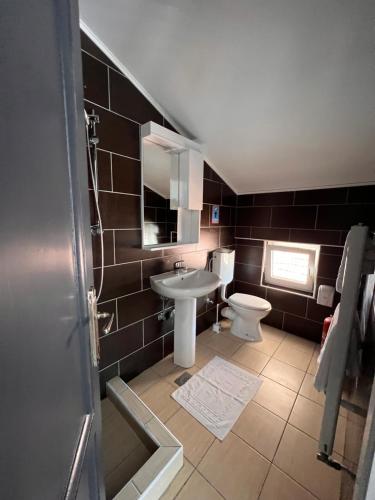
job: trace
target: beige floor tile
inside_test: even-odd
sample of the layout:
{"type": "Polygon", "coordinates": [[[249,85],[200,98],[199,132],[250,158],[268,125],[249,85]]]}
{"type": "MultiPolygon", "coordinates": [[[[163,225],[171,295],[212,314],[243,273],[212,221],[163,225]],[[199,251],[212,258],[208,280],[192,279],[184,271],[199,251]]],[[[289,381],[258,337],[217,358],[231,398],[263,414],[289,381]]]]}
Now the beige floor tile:
{"type": "Polygon", "coordinates": [[[305,397],[321,405],[324,405],[325,399],[324,392],[319,392],[315,389],[314,385],[314,381],[315,377],[309,373],[306,373],[302,385],[300,389],[300,394],[305,397]]]}
{"type": "Polygon", "coordinates": [[[176,401],[169,396],[175,389],[172,385],[162,380],[154,384],[141,395],[141,399],[149,408],[155,414],[164,422],[174,414],[180,407],[176,401]]]}
{"type": "Polygon", "coordinates": [[[262,375],[271,379],[298,393],[304,377],[305,372],[278,360],[271,358],[271,359],[262,372],[262,375]]]}
{"type": "Polygon", "coordinates": [[[262,338],[278,342],[280,344],[282,340],[286,337],[287,333],[282,330],[276,328],[266,324],[262,323],[261,325],[262,333],[262,338]]]}
{"type": "Polygon", "coordinates": [[[133,379],[127,383],[136,394],[140,395],[152,385],[160,380],[160,378],[155,371],[151,368],[149,368],[133,379]]]}
{"type": "Polygon", "coordinates": [[[314,500],[317,498],[280,470],[272,465],[262,490],[259,500],[314,500]]]}
{"type": "Polygon", "coordinates": [[[107,475],[119,466],[121,462],[137,448],[141,443],[139,437],[111,401],[107,399],[105,406],[111,413],[106,419],[102,421],[102,457],[104,474],[107,475]]]}
{"type": "MultiPolygon", "coordinates": [[[[314,386],[314,382],[315,376],[310,374],[311,373],[306,373],[301,387],[299,392],[303,396],[313,401],[322,406],[324,406],[325,402],[325,397],[324,392],[318,392],[314,386]]],[[[346,418],[348,416],[348,412],[344,407],[340,407],[339,413],[342,417],[346,418]]]]}
{"type": "Polygon", "coordinates": [[[281,438],[286,422],[282,419],[251,400],[242,413],[232,429],[232,432],[239,436],[268,460],[272,461],[281,438]]]}
{"type": "Polygon", "coordinates": [[[292,334],[287,334],[284,340],[283,339],[283,344],[284,344],[297,349],[302,350],[311,354],[313,353],[317,345],[316,343],[304,338],[296,336],[292,334]]]}
{"type": "Polygon", "coordinates": [[[200,344],[205,344],[214,334],[215,333],[211,330],[213,329],[208,329],[204,331],[197,336],[197,343],[200,344]]]}
{"type": "Polygon", "coordinates": [[[203,340],[203,344],[210,348],[227,357],[229,357],[234,354],[243,343],[240,339],[236,339],[232,335],[230,339],[227,335],[217,334],[213,334],[203,340]]]}
{"type": "Polygon", "coordinates": [[[171,500],[175,499],[179,491],[180,491],[191,475],[193,473],[194,469],[193,465],[185,458],[184,459],[183,466],[177,474],[168,488],[165,493],[161,496],[161,500],[171,500]]]}
{"type": "Polygon", "coordinates": [[[150,454],[146,447],[141,443],[133,452],[120,463],[118,467],[109,474],[105,476],[105,480],[106,498],[109,499],[113,498],[121,489],[146,462],[150,458],[150,454]]]}
{"type": "Polygon", "coordinates": [[[293,391],[261,375],[260,378],[263,382],[256,394],[253,401],[259,404],[285,420],[287,420],[294,404],[297,394],[293,391]]]}
{"type": "Polygon", "coordinates": [[[259,342],[252,342],[249,344],[252,348],[271,356],[275,353],[278,348],[280,344],[280,341],[270,340],[272,339],[267,338],[263,338],[263,340],[259,342]]]}
{"type": "Polygon", "coordinates": [[[281,344],[276,351],[273,356],[274,358],[286,363],[297,368],[301,370],[306,371],[309,365],[313,352],[306,351],[296,348],[284,343],[281,344]]]}
{"type": "Polygon", "coordinates": [[[328,467],[324,464],[316,459],[316,455],[318,443],[313,439],[297,429],[288,424],[285,430],[274,460],[275,465],[316,496],[321,500],[338,500],[340,493],[340,472],[328,467]]]}
{"type": "Polygon", "coordinates": [[[179,387],[175,382],[176,379],[186,372],[192,375],[196,373],[201,368],[195,365],[193,367],[189,368],[183,368],[179,366],[175,365],[175,366],[174,370],[165,377],[163,377],[164,380],[172,385],[173,385],[174,389],[176,389],[179,387]]]}
{"type": "Polygon", "coordinates": [[[176,500],[190,500],[194,499],[205,500],[222,500],[223,497],[203,478],[199,472],[195,471],[180,492],[176,498],[176,500]]]}
{"type": "Polygon", "coordinates": [[[259,374],[268,362],[270,358],[269,356],[257,350],[252,348],[250,344],[247,343],[243,345],[232,355],[232,359],[249,368],[253,370],[259,374]]]}
{"type": "Polygon", "coordinates": [[[203,344],[198,344],[197,342],[196,349],[196,358],[195,362],[196,364],[199,368],[203,368],[208,362],[216,356],[219,354],[215,351],[209,348],[203,344]]]}
{"type": "Polygon", "coordinates": [[[315,349],[308,367],[307,372],[310,374],[315,376],[317,371],[317,361],[319,354],[319,350],[315,349]]]}
{"type": "MultiPolygon", "coordinates": [[[[298,395],[298,396],[289,419],[289,423],[310,436],[318,441],[320,435],[321,423],[323,415],[323,407],[320,405],[302,396],[298,395]]],[[[345,432],[346,420],[339,415],[336,433],[335,445],[334,450],[342,456],[344,452],[345,432]]]]}
{"type": "Polygon", "coordinates": [[[201,473],[226,499],[235,500],[254,500],[258,498],[269,468],[270,463],[240,439],[231,432],[222,442],[216,440],[207,453],[197,468],[201,473]]]}
{"type": "Polygon", "coordinates": [[[177,439],[182,443],[184,450],[184,455],[195,467],[199,463],[215,439],[212,433],[211,433],[186,411],[182,407],[166,424],[168,428],[177,439]]]}
{"type": "Polygon", "coordinates": [[[160,377],[164,377],[166,376],[174,370],[176,365],[174,365],[173,360],[173,354],[171,354],[152,366],[151,369],[155,371],[160,377]]]}

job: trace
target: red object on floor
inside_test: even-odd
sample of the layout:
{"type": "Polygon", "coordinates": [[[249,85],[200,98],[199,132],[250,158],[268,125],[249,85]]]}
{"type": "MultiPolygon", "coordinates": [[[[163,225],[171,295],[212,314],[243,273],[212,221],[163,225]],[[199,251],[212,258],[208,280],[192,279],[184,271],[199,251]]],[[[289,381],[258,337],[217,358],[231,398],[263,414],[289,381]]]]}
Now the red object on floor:
{"type": "Polygon", "coordinates": [[[327,337],[328,332],[332,319],[332,315],[330,316],[325,318],[323,324],[322,334],[321,343],[321,347],[322,347],[327,337]]]}

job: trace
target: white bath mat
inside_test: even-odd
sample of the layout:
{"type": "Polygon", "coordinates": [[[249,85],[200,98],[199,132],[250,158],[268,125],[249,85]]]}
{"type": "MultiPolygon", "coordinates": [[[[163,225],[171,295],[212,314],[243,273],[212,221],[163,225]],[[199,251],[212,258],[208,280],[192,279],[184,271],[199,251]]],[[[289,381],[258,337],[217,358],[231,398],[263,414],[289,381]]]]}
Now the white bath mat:
{"type": "Polygon", "coordinates": [[[220,440],[224,439],[231,429],[249,401],[254,397],[262,382],[259,378],[229,362],[219,357],[215,357],[198,372],[191,377],[185,384],[173,393],[172,397],[194,417],[220,440]]]}

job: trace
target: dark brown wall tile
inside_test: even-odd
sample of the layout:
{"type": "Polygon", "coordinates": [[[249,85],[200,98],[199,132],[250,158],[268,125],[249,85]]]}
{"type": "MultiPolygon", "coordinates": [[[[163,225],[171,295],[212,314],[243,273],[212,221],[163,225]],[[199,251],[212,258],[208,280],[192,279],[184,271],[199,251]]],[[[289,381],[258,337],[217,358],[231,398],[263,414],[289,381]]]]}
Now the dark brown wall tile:
{"type": "Polygon", "coordinates": [[[120,375],[123,380],[127,382],[163,358],[163,338],[159,339],[127,357],[120,362],[120,375]]]}
{"type": "MultiPolygon", "coordinates": [[[[140,158],[139,125],[109,111],[94,106],[95,113],[99,115],[100,122],[97,126],[97,134],[99,138],[99,147],[105,150],[138,159],[140,158]]],[[[93,105],[85,100],[85,109],[89,112],[93,107],[93,105]]]]}
{"type": "Polygon", "coordinates": [[[211,326],[216,320],[216,309],[214,308],[206,312],[196,318],[196,334],[198,335],[211,326]]]}
{"type": "Polygon", "coordinates": [[[217,227],[215,228],[201,228],[200,233],[200,241],[197,247],[201,250],[205,249],[206,250],[213,250],[219,247],[219,228],[217,227]]]}
{"type": "Polygon", "coordinates": [[[375,203],[375,183],[374,185],[351,187],[349,188],[349,192],[348,199],[349,203],[375,203]]]}
{"type": "Polygon", "coordinates": [[[244,282],[251,283],[259,285],[260,283],[261,271],[261,267],[244,264],[237,264],[235,267],[235,272],[234,274],[235,280],[239,280],[244,282]]]}
{"type": "MultiPolygon", "coordinates": [[[[113,231],[104,231],[103,235],[104,253],[104,265],[106,266],[114,264],[113,236],[113,231]]],[[[97,267],[101,266],[101,259],[102,255],[101,250],[101,240],[100,235],[96,235],[91,237],[92,241],[93,259],[93,267],[97,267]]]]}
{"type": "Polygon", "coordinates": [[[154,251],[144,250],[141,248],[142,244],[142,233],[140,229],[136,229],[134,230],[123,230],[115,231],[115,245],[116,263],[122,263],[147,259],[161,257],[162,255],[162,250],[154,251]]]}
{"type": "Polygon", "coordinates": [[[112,110],[141,124],[142,124],[152,121],[163,125],[163,117],[156,109],[126,77],[113,70],[110,70],[110,105],[112,110]]]}
{"type": "Polygon", "coordinates": [[[193,268],[199,269],[203,269],[206,267],[207,263],[207,252],[206,251],[202,251],[198,252],[193,252],[180,255],[185,262],[188,267],[193,268]]]}
{"type": "Polygon", "coordinates": [[[168,356],[170,354],[174,352],[174,333],[172,332],[163,337],[163,342],[164,356],[168,356]]]}
{"type": "Polygon", "coordinates": [[[144,186],[144,200],[145,206],[149,207],[153,207],[166,208],[166,199],[161,196],[152,190],[144,186]]]}
{"type": "Polygon", "coordinates": [[[320,255],[318,269],[318,276],[323,276],[321,277],[336,279],[337,277],[338,271],[341,261],[341,256],[337,255],[330,255],[321,253],[320,255]]]}
{"type": "Polygon", "coordinates": [[[234,233],[235,228],[233,227],[224,227],[220,228],[220,246],[227,246],[235,244],[234,233]]]}
{"type": "Polygon", "coordinates": [[[81,30],[81,48],[86,52],[92,55],[101,61],[110,66],[116,69],[116,67],[108,57],[98,48],[94,42],[92,42],[90,38],[81,30]]]}
{"type": "Polygon", "coordinates": [[[283,326],[284,330],[288,332],[319,343],[321,339],[322,324],[306,319],[286,313],[284,315],[284,322],[283,326]]]}
{"type": "Polygon", "coordinates": [[[165,320],[159,320],[157,314],[151,317],[144,320],[144,341],[145,345],[170,332],[173,331],[174,325],[174,317],[172,316],[165,320]]]}
{"type": "Polygon", "coordinates": [[[301,205],[338,204],[342,204],[346,202],[347,194],[347,188],[334,188],[330,189],[320,189],[301,191],[297,191],[295,194],[295,205],[301,205]]]}
{"type": "Polygon", "coordinates": [[[343,246],[326,246],[322,245],[320,251],[322,254],[337,255],[341,257],[343,253],[343,246]]]}
{"type": "Polygon", "coordinates": [[[222,185],[221,183],[204,179],[203,201],[204,203],[220,205],[221,203],[221,189],[222,185]]]}
{"type": "Polygon", "coordinates": [[[307,298],[300,295],[295,294],[281,291],[269,288],[267,288],[267,292],[266,299],[271,303],[272,307],[276,309],[281,311],[293,313],[299,316],[305,316],[307,305],[307,298]]]}
{"type": "Polygon", "coordinates": [[[272,309],[268,315],[260,321],[263,321],[261,322],[267,324],[275,328],[282,329],[283,327],[283,321],[284,313],[281,311],[276,310],[272,309]]]}
{"type": "Polygon", "coordinates": [[[240,226],[247,226],[266,227],[270,227],[271,213],[271,208],[267,207],[241,207],[237,209],[237,217],[236,224],[240,226]]]}
{"type": "Polygon", "coordinates": [[[203,209],[201,213],[201,221],[200,223],[201,227],[205,227],[209,226],[210,220],[210,205],[206,204],[204,204],[203,207],[203,209]]]}
{"type": "Polygon", "coordinates": [[[318,322],[322,324],[325,318],[329,316],[332,312],[332,308],[324,306],[317,304],[315,299],[308,299],[307,314],[306,313],[307,318],[318,322]]]}
{"type": "Polygon", "coordinates": [[[257,239],[273,240],[280,241],[289,241],[289,234],[290,230],[282,228],[273,228],[251,227],[251,237],[257,239]]]}
{"type": "Polygon", "coordinates": [[[204,162],[204,179],[212,180],[218,182],[223,183],[223,182],[221,178],[207,163],[208,162],[204,162]]]}
{"type": "Polygon", "coordinates": [[[254,194],[254,206],[270,206],[289,205],[293,205],[294,192],[290,191],[285,192],[265,193],[254,194]]]}
{"type": "Polygon", "coordinates": [[[373,228],[375,227],[373,205],[368,205],[365,204],[361,205],[344,205],[322,206],[319,207],[317,223],[317,229],[337,229],[348,230],[353,225],[360,223],[367,225],[373,228]]]}
{"type": "Polygon", "coordinates": [[[272,227],[291,228],[301,228],[305,229],[314,228],[315,225],[316,213],[317,208],[314,206],[302,206],[298,207],[278,207],[272,210],[272,218],[271,225],[272,227]]]}
{"type": "Polygon", "coordinates": [[[150,289],[143,291],[118,299],[118,319],[120,328],[157,313],[163,309],[163,303],[160,297],[150,289]]]}
{"type": "Polygon", "coordinates": [[[234,207],[236,206],[237,202],[237,196],[235,192],[226,184],[224,183],[222,187],[222,204],[224,205],[228,205],[234,207]]]}
{"type": "MultiPolygon", "coordinates": [[[[117,313],[116,300],[112,300],[98,305],[98,312],[103,312],[111,314],[114,314],[114,319],[112,323],[112,326],[109,333],[111,333],[117,329],[117,313]]],[[[101,337],[106,335],[103,331],[103,330],[106,326],[110,318],[106,318],[102,319],[98,319],[98,323],[99,335],[101,337]]]]}
{"type": "Polygon", "coordinates": [[[340,243],[341,233],[340,231],[329,231],[319,230],[311,229],[313,230],[295,229],[290,229],[290,241],[295,242],[302,243],[321,244],[332,245],[336,245],[340,243]]]}
{"type": "Polygon", "coordinates": [[[174,263],[179,259],[175,256],[169,256],[171,257],[158,258],[154,259],[146,260],[142,263],[143,289],[150,288],[150,276],[159,274],[173,270],[174,263]]]}
{"type": "Polygon", "coordinates": [[[250,238],[251,233],[251,229],[250,227],[236,226],[235,229],[235,237],[244,238],[250,238]]]}
{"type": "Polygon", "coordinates": [[[119,368],[118,363],[113,364],[115,365],[108,366],[110,367],[104,369],[99,372],[100,390],[100,396],[102,399],[106,397],[106,383],[114,377],[119,375],[119,368]]]}
{"type": "Polygon", "coordinates": [[[103,368],[128,355],[143,346],[143,333],[142,322],[130,326],[100,339],[100,367],[103,368]]]}
{"type": "Polygon", "coordinates": [[[242,207],[246,207],[253,206],[254,196],[255,195],[250,194],[247,194],[243,195],[238,195],[237,198],[237,206],[242,207]]]}
{"type": "Polygon", "coordinates": [[[141,195],[141,166],[140,161],[112,154],[112,159],[113,185],[113,190],[119,192],[137,194],[141,195]]]}
{"type": "Polygon", "coordinates": [[[239,281],[235,281],[235,293],[242,293],[246,294],[253,295],[263,298],[266,298],[266,288],[259,285],[252,284],[250,283],[246,283],[239,281]]]}
{"type": "Polygon", "coordinates": [[[250,264],[258,266],[262,266],[263,251],[263,247],[253,246],[250,245],[236,244],[235,250],[236,254],[235,255],[235,259],[236,263],[241,263],[250,264]]]}
{"type": "Polygon", "coordinates": [[[89,55],[82,53],[82,66],[84,90],[84,97],[88,100],[108,108],[108,75],[107,73],[108,69],[106,65],[100,62],[89,55]]]}
{"type": "MultiPolygon", "coordinates": [[[[100,298],[101,301],[105,301],[141,290],[141,265],[139,261],[134,263],[124,264],[107,267],[104,268],[104,276],[102,294],[100,298]]],[[[94,270],[94,280],[96,289],[99,290],[99,285],[101,270],[102,269],[98,268],[94,270]]]]}
{"type": "MultiPolygon", "coordinates": [[[[98,185],[100,190],[106,190],[111,191],[112,189],[111,164],[110,153],[101,150],[97,150],[97,161],[98,181],[98,185]]],[[[89,160],[89,156],[87,154],[88,179],[89,189],[93,189],[92,177],[91,172],[89,160]]],[[[94,164],[92,164],[93,171],[94,173],[95,168],[94,164]]]]}
{"type": "Polygon", "coordinates": [[[141,226],[140,211],[140,197],[135,195],[131,195],[103,192],[99,192],[99,203],[101,211],[103,225],[104,229],[121,229],[140,228],[141,226]]]}

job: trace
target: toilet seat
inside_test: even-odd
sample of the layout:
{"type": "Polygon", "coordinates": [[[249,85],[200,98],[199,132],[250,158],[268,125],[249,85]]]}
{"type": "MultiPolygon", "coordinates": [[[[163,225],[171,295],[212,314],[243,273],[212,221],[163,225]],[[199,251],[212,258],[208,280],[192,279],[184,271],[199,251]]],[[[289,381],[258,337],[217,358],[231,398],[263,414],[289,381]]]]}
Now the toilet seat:
{"type": "Polygon", "coordinates": [[[266,300],[260,297],[252,295],[240,293],[235,293],[229,297],[228,302],[230,305],[238,307],[244,309],[263,311],[267,311],[267,310],[271,309],[271,304],[266,300]]]}

